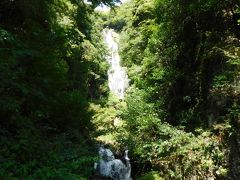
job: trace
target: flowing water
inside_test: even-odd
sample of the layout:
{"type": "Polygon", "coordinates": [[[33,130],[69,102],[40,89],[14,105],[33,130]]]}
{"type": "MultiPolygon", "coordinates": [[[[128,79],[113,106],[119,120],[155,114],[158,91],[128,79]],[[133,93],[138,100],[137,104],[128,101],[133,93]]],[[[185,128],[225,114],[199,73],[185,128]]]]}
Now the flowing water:
{"type": "MultiPolygon", "coordinates": [[[[108,48],[109,54],[108,52],[107,58],[108,64],[109,62],[110,67],[108,71],[108,83],[110,91],[116,95],[119,99],[123,99],[124,97],[124,93],[126,89],[128,86],[128,77],[125,70],[124,69],[120,64],[120,57],[118,51],[118,43],[117,45],[118,34],[111,29],[104,29],[103,32],[105,42],[108,48]]],[[[116,159],[112,151],[111,150],[106,148],[101,147],[100,146],[98,154],[99,152],[100,161],[94,165],[97,174],[99,174],[104,177],[110,178],[114,180],[131,180],[131,167],[130,160],[128,157],[128,151],[126,150],[122,159],[116,159]]]]}
{"type": "Polygon", "coordinates": [[[108,83],[110,91],[114,93],[119,99],[123,99],[124,97],[124,93],[126,89],[128,86],[128,77],[123,67],[121,67],[120,62],[120,57],[118,51],[118,45],[116,41],[117,41],[118,35],[113,29],[104,29],[103,33],[105,42],[106,42],[109,52],[107,59],[110,66],[110,68],[108,71],[108,83]]]}
{"type": "Polygon", "coordinates": [[[131,175],[131,167],[130,160],[128,157],[128,151],[126,150],[123,157],[124,163],[123,161],[119,159],[115,159],[114,155],[111,150],[106,148],[100,147],[99,150],[100,161],[97,163],[95,163],[95,169],[101,176],[110,178],[114,180],[132,180],[131,175]]]}

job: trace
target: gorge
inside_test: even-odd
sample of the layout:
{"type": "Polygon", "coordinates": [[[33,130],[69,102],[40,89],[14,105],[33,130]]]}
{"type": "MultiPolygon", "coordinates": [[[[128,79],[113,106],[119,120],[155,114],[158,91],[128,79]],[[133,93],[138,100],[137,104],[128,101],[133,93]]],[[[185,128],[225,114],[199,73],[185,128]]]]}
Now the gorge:
{"type": "Polygon", "coordinates": [[[89,179],[94,171],[93,162],[98,162],[97,168],[105,178],[148,180],[217,179],[240,180],[240,40],[240,0],[129,0],[122,4],[116,0],[0,0],[0,155],[0,179],[65,180],[89,179]],[[100,11],[96,8],[103,5],[109,7],[107,11],[100,11]],[[105,144],[104,148],[97,150],[100,144],[105,144]]]}

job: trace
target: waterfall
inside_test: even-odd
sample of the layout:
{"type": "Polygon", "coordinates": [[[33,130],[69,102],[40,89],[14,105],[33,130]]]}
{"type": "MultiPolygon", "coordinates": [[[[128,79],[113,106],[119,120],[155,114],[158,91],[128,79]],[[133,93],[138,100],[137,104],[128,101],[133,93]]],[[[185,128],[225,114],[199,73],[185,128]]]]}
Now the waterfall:
{"type": "Polygon", "coordinates": [[[123,161],[119,159],[115,159],[114,155],[111,150],[106,148],[100,147],[99,150],[100,161],[94,165],[96,172],[98,172],[101,176],[110,178],[114,180],[132,180],[131,175],[131,167],[130,160],[128,156],[128,150],[125,150],[123,159],[125,162],[124,164],[123,161]]]}
{"type": "Polygon", "coordinates": [[[126,89],[128,86],[128,77],[125,70],[121,67],[120,62],[120,57],[118,51],[118,45],[116,41],[116,38],[118,38],[118,34],[112,29],[104,29],[103,32],[105,42],[107,45],[109,51],[109,55],[107,56],[107,60],[110,66],[110,68],[108,71],[108,83],[110,91],[114,93],[119,99],[123,99],[124,97],[124,93],[126,89]]]}
{"type": "MultiPolygon", "coordinates": [[[[105,42],[108,48],[107,60],[110,66],[108,73],[108,83],[110,91],[114,93],[119,99],[123,99],[125,90],[128,86],[128,77],[125,70],[120,64],[120,57],[118,51],[118,46],[117,42],[118,34],[112,29],[104,29],[103,34],[105,42]]],[[[132,180],[131,175],[131,167],[130,160],[128,156],[128,150],[124,150],[124,155],[121,159],[116,159],[112,151],[109,149],[101,146],[98,151],[100,160],[94,164],[95,172],[93,179],[97,179],[97,175],[99,175],[98,179],[101,179],[101,177],[109,178],[115,180],[132,180]]],[[[118,120],[117,116],[115,119],[118,120]]]]}

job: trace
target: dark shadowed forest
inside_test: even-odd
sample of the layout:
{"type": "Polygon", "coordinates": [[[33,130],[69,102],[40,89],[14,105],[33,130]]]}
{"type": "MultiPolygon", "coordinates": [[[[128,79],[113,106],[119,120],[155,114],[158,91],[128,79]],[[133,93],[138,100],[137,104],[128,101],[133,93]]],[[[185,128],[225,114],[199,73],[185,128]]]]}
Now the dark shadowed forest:
{"type": "Polygon", "coordinates": [[[133,179],[146,180],[202,180],[240,180],[240,0],[130,0],[121,4],[119,0],[0,0],[0,180],[49,180],[107,179],[94,173],[94,162],[99,161],[98,150],[101,143],[114,151],[115,156],[120,158],[124,150],[128,149],[131,166],[131,175],[133,179]],[[111,90],[108,83],[110,66],[108,62],[109,50],[103,38],[104,29],[111,29],[116,33],[115,38],[121,59],[121,65],[128,75],[129,82],[123,98],[118,98],[111,90]],[[95,8],[102,5],[109,6],[109,11],[95,10],[95,8]]]}

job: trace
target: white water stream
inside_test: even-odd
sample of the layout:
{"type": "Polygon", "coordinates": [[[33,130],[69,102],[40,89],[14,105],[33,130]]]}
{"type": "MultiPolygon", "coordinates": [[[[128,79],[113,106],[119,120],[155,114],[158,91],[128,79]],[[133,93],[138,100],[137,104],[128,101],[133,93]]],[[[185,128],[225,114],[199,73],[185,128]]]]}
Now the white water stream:
{"type": "Polygon", "coordinates": [[[118,34],[112,29],[104,29],[103,31],[104,39],[106,43],[109,50],[109,55],[107,58],[109,65],[110,63],[110,68],[108,71],[108,84],[111,92],[112,92],[117,95],[117,96],[119,99],[123,99],[124,97],[124,93],[126,89],[128,86],[128,81],[129,83],[128,77],[125,70],[121,67],[120,62],[120,57],[118,51],[118,45],[116,41],[118,37],[118,34]]]}
{"type": "Polygon", "coordinates": [[[100,173],[100,175],[104,177],[108,177],[114,180],[132,180],[131,175],[131,167],[130,160],[128,157],[128,150],[125,150],[123,160],[124,158],[125,162],[124,164],[123,161],[119,159],[115,159],[114,155],[110,149],[105,149],[107,148],[100,147],[99,150],[100,161],[99,162],[94,164],[94,165],[96,172],[100,173]]]}
{"type": "MultiPolygon", "coordinates": [[[[123,99],[124,97],[124,93],[126,89],[128,86],[128,77],[125,70],[121,67],[120,62],[120,57],[118,51],[118,46],[117,42],[118,34],[112,29],[104,29],[103,32],[104,39],[106,44],[108,48],[108,51],[107,60],[110,66],[109,70],[108,71],[108,83],[110,91],[116,95],[119,99],[123,99]]],[[[128,150],[125,150],[123,159],[115,159],[113,152],[109,149],[101,147],[99,149],[100,162],[94,164],[94,168],[95,168],[97,174],[99,174],[104,177],[110,178],[114,180],[132,180],[131,175],[131,167],[130,160],[128,156],[128,150]]]]}

